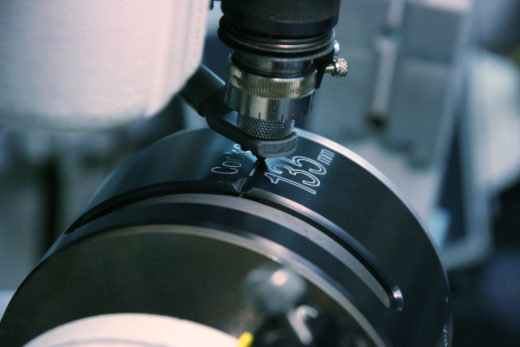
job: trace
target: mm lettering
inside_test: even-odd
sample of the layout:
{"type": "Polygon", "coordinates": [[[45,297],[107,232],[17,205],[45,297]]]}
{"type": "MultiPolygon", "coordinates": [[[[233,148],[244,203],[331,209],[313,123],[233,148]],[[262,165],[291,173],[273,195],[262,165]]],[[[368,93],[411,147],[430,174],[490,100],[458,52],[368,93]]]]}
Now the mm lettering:
{"type": "Polygon", "coordinates": [[[331,151],[324,149],[322,149],[319,154],[317,160],[322,163],[326,165],[330,165],[332,162],[335,156],[335,153],[331,151]]]}

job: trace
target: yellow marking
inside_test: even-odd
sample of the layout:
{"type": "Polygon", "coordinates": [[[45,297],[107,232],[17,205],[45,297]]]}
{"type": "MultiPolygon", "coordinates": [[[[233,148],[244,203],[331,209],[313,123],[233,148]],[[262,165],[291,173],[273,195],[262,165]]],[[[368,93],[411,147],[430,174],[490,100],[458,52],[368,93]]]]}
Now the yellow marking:
{"type": "Polygon", "coordinates": [[[240,336],[237,347],[248,347],[252,346],[252,345],[254,338],[252,334],[248,332],[245,332],[240,336]]]}

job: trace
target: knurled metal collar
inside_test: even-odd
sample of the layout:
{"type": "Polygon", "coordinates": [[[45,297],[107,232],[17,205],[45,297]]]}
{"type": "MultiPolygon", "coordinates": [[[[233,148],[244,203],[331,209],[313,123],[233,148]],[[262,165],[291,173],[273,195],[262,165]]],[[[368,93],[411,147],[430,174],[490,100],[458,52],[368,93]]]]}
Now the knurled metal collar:
{"type": "Polygon", "coordinates": [[[307,73],[301,77],[284,78],[268,77],[254,74],[241,69],[230,61],[228,65],[227,83],[231,86],[238,89],[247,94],[260,96],[269,98],[282,99],[295,99],[303,97],[313,93],[316,88],[316,80],[317,74],[315,70],[307,73]]]}
{"type": "Polygon", "coordinates": [[[261,139],[279,139],[290,135],[294,130],[295,119],[286,120],[272,121],[262,119],[252,118],[246,115],[238,115],[237,126],[249,135],[261,139]]]}

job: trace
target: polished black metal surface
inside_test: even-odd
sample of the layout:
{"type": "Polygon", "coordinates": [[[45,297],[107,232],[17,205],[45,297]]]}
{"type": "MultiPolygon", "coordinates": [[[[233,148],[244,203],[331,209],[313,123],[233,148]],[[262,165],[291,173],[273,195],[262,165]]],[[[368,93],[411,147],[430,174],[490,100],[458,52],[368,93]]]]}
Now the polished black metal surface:
{"type": "Polygon", "coordinates": [[[266,0],[262,1],[246,0],[222,0],[222,9],[224,13],[224,18],[243,30],[247,30],[268,36],[289,37],[305,37],[318,35],[329,30],[335,26],[338,18],[340,2],[339,0],[266,0]]]}
{"type": "Polygon", "coordinates": [[[207,128],[177,134],[164,138],[127,161],[107,179],[70,227],[47,253],[39,265],[19,288],[0,325],[0,337],[20,343],[52,327],[77,318],[108,312],[146,312],[170,315],[201,322],[238,336],[245,329],[252,329],[261,318],[241,301],[239,292],[240,282],[248,271],[264,263],[277,262],[292,268],[307,281],[311,299],[373,345],[410,346],[447,346],[451,333],[449,291],[443,270],[430,239],[414,215],[381,175],[361,159],[340,146],[321,137],[300,131],[298,150],[290,157],[261,160],[207,128]]]}

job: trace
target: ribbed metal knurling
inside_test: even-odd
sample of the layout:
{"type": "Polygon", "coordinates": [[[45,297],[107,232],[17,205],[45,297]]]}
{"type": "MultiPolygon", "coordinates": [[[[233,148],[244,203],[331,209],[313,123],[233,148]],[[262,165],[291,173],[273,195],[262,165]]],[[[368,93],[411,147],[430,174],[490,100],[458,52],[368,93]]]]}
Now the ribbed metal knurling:
{"type": "Polygon", "coordinates": [[[293,99],[302,97],[310,94],[316,89],[316,71],[312,71],[301,77],[287,78],[281,78],[267,77],[254,74],[242,70],[231,62],[228,65],[228,72],[227,83],[236,88],[241,90],[245,93],[252,95],[280,99],[293,99]]]}
{"type": "Polygon", "coordinates": [[[289,135],[293,132],[294,128],[295,121],[293,120],[271,121],[253,118],[245,115],[239,115],[237,122],[238,127],[251,136],[262,139],[279,139],[285,137],[289,135]]]}
{"type": "Polygon", "coordinates": [[[348,63],[346,59],[341,57],[337,57],[325,68],[325,72],[329,73],[333,76],[339,78],[341,78],[347,76],[349,70],[348,67],[348,63]]]}
{"type": "Polygon", "coordinates": [[[348,63],[346,59],[341,57],[336,59],[335,64],[336,76],[339,77],[345,77],[348,73],[348,63]]]}

